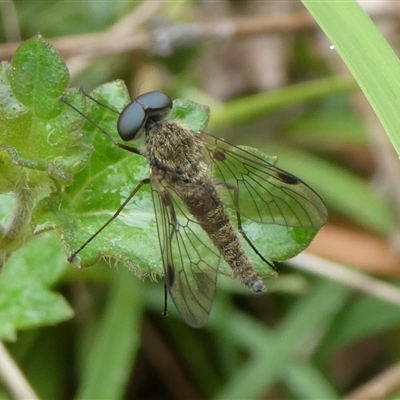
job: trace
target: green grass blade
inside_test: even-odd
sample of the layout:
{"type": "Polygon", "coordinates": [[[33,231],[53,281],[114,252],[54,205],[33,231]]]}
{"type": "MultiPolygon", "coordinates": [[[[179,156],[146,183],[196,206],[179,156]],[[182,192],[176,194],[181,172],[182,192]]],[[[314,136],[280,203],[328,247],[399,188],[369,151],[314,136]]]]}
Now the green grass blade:
{"type": "Polygon", "coordinates": [[[369,17],[355,1],[325,1],[301,0],[316,20],[346,64],[356,80],[375,111],[398,154],[400,154],[400,121],[398,117],[400,108],[400,64],[397,56],[369,17]]]}
{"type": "MultiPolygon", "coordinates": [[[[244,365],[235,372],[215,399],[259,399],[269,391],[273,385],[285,378],[285,368],[292,360],[296,360],[301,349],[311,338],[321,334],[324,329],[328,329],[337,314],[345,305],[350,295],[350,289],[332,282],[327,281],[316,284],[311,292],[300,300],[277,329],[273,333],[264,326],[239,313],[231,313],[225,320],[221,318],[217,321],[213,321],[215,327],[220,329],[220,335],[227,334],[252,351],[253,357],[249,358],[244,365]]],[[[323,386],[322,380],[319,384],[323,386]]]]}
{"type": "Polygon", "coordinates": [[[128,269],[121,268],[113,274],[114,281],[111,286],[111,291],[106,308],[94,338],[84,370],[82,381],[75,399],[122,399],[129,379],[136,354],[140,345],[141,319],[142,312],[141,289],[142,284],[128,269]]]}
{"type": "Polygon", "coordinates": [[[309,361],[296,360],[292,360],[286,368],[285,377],[285,382],[289,387],[292,393],[299,398],[312,400],[313,399],[317,400],[322,399],[334,399],[338,397],[338,394],[330,384],[328,380],[318,368],[309,361]]]}
{"type": "Polygon", "coordinates": [[[210,129],[216,132],[221,127],[242,125],[248,123],[254,122],[255,119],[265,116],[283,108],[302,102],[311,101],[334,94],[352,92],[356,90],[357,86],[352,78],[344,77],[330,77],[313,81],[301,83],[269,92],[265,92],[253,94],[229,101],[219,108],[213,108],[210,117],[210,129]]]}

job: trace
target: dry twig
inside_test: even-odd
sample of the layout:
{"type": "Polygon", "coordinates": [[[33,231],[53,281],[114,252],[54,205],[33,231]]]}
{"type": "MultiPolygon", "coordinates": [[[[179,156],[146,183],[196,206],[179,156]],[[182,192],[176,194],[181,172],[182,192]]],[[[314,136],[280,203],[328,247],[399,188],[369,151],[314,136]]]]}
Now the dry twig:
{"type": "MultiPolygon", "coordinates": [[[[90,55],[113,54],[122,52],[151,50],[161,54],[176,47],[192,45],[209,40],[224,40],[277,32],[286,33],[312,28],[316,26],[311,16],[306,12],[300,12],[287,15],[261,16],[232,19],[222,19],[217,22],[197,22],[185,24],[160,26],[139,32],[127,33],[125,19],[106,32],[73,36],[49,40],[52,45],[66,58],[82,55],[90,55]]],[[[0,60],[10,59],[15,50],[22,43],[11,43],[0,46],[0,60]]]]}
{"type": "Polygon", "coordinates": [[[18,367],[15,362],[10,355],[4,345],[0,341],[0,378],[4,385],[9,391],[15,399],[27,399],[34,400],[39,398],[37,396],[18,367]]]}
{"type": "Polygon", "coordinates": [[[300,269],[321,276],[329,278],[346,285],[361,292],[372,295],[397,306],[400,306],[400,289],[393,285],[369,276],[354,270],[307,253],[303,253],[285,262],[298,269],[300,269]]]}
{"type": "Polygon", "coordinates": [[[400,363],[397,363],[382,373],[375,377],[370,381],[343,398],[343,400],[374,400],[387,399],[400,390],[400,363]]]}

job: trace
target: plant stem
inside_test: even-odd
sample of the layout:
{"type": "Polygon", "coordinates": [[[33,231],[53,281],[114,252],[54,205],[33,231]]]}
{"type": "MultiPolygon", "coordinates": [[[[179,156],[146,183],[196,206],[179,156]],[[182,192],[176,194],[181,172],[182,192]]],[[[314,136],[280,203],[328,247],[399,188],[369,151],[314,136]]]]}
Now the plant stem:
{"type": "Polygon", "coordinates": [[[0,343],[0,378],[4,385],[9,391],[15,399],[27,399],[34,400],[38,399],[38,397],[28,382],[11,356],[1,341],[0,343]]]}

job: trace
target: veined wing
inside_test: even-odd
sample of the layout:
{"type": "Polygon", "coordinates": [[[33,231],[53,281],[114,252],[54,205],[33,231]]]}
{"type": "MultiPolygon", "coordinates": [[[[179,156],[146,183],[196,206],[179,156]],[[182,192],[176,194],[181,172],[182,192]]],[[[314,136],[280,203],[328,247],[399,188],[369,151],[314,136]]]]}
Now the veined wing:
{"type": "Polygon", "coordinates": [[[212,174],[215,179],[225,185],[228,189],[222,200],[226,206],[236,209],[241,215],[256,222],[303,228],[318,228],[326,223],[328,213],[325,205],[321,198],[304,182],[295,176],[284,171],[269,162],[268,156],[255,149],[247,147],[237,147],[211,135],[204,135],[207,155],[212,161],[212,174]]]}
{"type": "Polygon", "coordinates": [[[184,203],[173,189],[163,185],[156,177],[152,175],[152,191],[163,263],[166,284],[169,293],[178,311],[186,323],[193,327],[201,327],[207,322],[214,299],[217,275],[221,257],[218,251],[201,227],[188,212],[184,203]]]}

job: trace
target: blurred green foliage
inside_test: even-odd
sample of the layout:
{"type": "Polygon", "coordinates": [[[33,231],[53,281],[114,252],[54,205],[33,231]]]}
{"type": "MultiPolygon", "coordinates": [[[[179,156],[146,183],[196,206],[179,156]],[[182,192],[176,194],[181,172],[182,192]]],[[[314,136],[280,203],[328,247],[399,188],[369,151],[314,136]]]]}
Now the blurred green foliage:
{"type": "MultiPolygon", "coordinates": [[[[33,240],[22,250],[14,253],[7,263],[16,265],[14,276],[9,276],[6,269],[0,277],[0,333],[4,339],[15,339],[15,328],[8,329],[7,322],[11,320],[18,330],[17,341],[7,343],[7,347],[40,398],[70,399],[123,398],[232,398],[258,399],[270,392],[277,398],[316,399],[338,398],[378,372],[377,363],[384,368],[399,360],[398,338],[400,315],[397,307],[370,296],[356,294],[349,287],[305,274],[297,274],[283,265],[281,278],[268,284],[269,294],[254,298],[235,281],[220,279],[214,308],[208,325],[200,331],[185,326],[171,306],[169,318],[162,318],[163,282],[140,281],[125,268],[101,263],[84,270],[76,270],[66,264],[52,235],[33,240]],[[346,346],[365,345],[370,339],[378,343],[379,351],[358,375],[340,376],[340,367],[351,362],[351,357],[341,364],[338,355],[346,356],[346,346]],[[48,279],[35,279],[35,263],[47,265],[48,279]],[[30,322],[29,329],[15,317],[22,308],[30,322]],[[39,295],[35,299],[24,294],[33,281],[39,295]],[[13,292],[15,301],[10,309],[8,292],[13,292]],[[45,241],[46,252],[34,250],[42,247],[38,241],[45,241]],[[53,308],[43,308],[51,297],[53,308]],[[59,324],[70,316],[74,308],[75,318],[59,324]],[[47,316],[44,327],[41,317],[47,316]]],[[[350,106],[348,94],[358,89],[352,80],[331,76],[324,60],[312,54],[312,45],[303,40],[297,44],[296,60],[304,76],[313,76],[312,82],[297,82],[272,92],[248,94],[222,104],[203,90],[195,66],[203,44],[163,57],[155,55],[151,49],[134,55],[144,64],[169,72],[162,88],[174,97],[185,97],[211,106],[211,133],[279,156],[279,166],[300,176],[324,198],[332,215],[380,235],[387,235],[392,229],[393,220],[389,203],[370,186],[371,170],[349,168],[337,154],[338,148],[367,148],[367,140],[363,124],[350,106]]],[[[61,0],[40,2],[15,1],[21,35],[25,40],[39,32],[46,38],[103,31],[144,2],[108,1],[90,1],[72,2],[61,0]]],[[[89,90],[107,81],[123,77],[131,88],[138,69],[132,68],[132,57],[125,55],[101,56],[78,77],[74,77],[71,86],[83,85],[89,90]]],[[[177,23],[194,17],[198,3],[189,2],[166,2],[160,14],[171,23],[177,23]]],[[[14,174],[4,175],[0,176],[2,192],[0,199],[1,216],[7,221],[19,199],[10,199],[14,174]]],[[[20,193],[23,197],[26,182],[49,186],[53,184],[42,175],[20,176],[20,193]]],[[[69,168],[81,168],[72,161],[61,170],[52,170],[55,179],[69,179],[69,168]]],[[[68,119],[78,132],[81,124],[70,113],[68,119]]],[[[6,389],[0,387],[0,398],[11,398],[6,389]]],[[[6,158],[1,147],[0,160],[5,171],[6,158]]],[[[24,231],[20,244],[28,237],[32,239],[31,232],[24,231]]],[[[13,165],[17,174],[22,167],[13,165]]],[[[6,119],[3,115],[0,120],[3,127],[6,119]]],[[[71,142],[80,140],[78,133],[71,142]]],[[[4,42],[5,37],[2,29],[0,36],[4,42]]],[[[339,29],[345,29],[338,19],[339,29]]],[[[351,32],[352,24],[345,27],[351,32]]],[[[132,246],[138,245],[132,238],[132,246]]]]}

